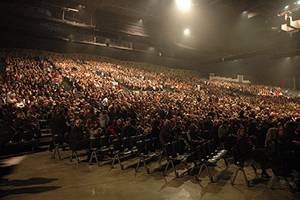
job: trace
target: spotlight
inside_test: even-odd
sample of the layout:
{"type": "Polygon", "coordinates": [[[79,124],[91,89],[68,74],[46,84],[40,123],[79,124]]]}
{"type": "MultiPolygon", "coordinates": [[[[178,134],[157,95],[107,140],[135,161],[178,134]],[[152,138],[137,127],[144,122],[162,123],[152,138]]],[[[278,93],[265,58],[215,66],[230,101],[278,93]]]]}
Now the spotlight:
{"type": "Polygon", "coordinates": [[[287,5],[283,8],[286,9],[290,8],[289,7],[289,5],[287,5]]]}
{"type": "Polygon", "coordinates": [[[186,28],[187,29],[184,29],[183,33],[185,36],[189,36],[190,34],[190,29],[186,28]]]}
{"type": "Polygon", "coordinates": [[[300,4],[300,0],[298,0],[297,3],[299,6],[300,4]]]}
{"type": "Polygon", "coordinates": [[[176,0],[176,4],[178,9],[183,12],[188,12],[191,8],[191,0],[176,0]]]}

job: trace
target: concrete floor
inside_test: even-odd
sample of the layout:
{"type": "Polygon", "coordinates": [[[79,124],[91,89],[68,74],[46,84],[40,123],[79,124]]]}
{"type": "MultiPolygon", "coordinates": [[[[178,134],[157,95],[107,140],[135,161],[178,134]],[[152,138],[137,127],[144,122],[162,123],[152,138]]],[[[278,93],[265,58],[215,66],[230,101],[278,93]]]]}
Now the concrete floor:
{"type": "MultiPolygon", "coordinates": [[[[135,177],[133,169],[127,169],[123,171],[119,168],[111,169],[109,165],[99,167],[85,163],[80,163],[78,167],[73,163],[70,163],[68,159],[61,161],[51,160],[49,152],[43,152],[29,155],[17,169],[14,174],[10,175],[7,182],[2,183],[0,190],[0,199],[8,200],[12,199],[17,200],[61,200],[88,199],[115,200],[133,200],[137,199],[150,200],[187,200],[194,199],[213,200],[217,199],[230,200],[234,199],[245,200],[272,200],[279,200],[300,199],[300,193],[292,194],[288,191],[286,184],[278,184],[279,189],[273,190],[268,189],[268,183],[259,183],[255,187],[247,188],[241,176],[237,178],[236,185],[232,186],[230,183],[230,177],[234,169],[234,165],[224,172],[221,168],[217,168],[217,172],[221,178],[217,183],[209,183],[208,179],[205,175],[200,184],[195,181],[194,177],[186,176],[182,178],[174,178],[174,174],[170,173],[165,180],[160,172],[155,172],[149,175],[142,170],[135,177]]],[[[254,177],[254,173],[249,170],[247,172],[249,177],[254,177]]],[[[70,152],[64,152],[66,157],[70,152]]]]}

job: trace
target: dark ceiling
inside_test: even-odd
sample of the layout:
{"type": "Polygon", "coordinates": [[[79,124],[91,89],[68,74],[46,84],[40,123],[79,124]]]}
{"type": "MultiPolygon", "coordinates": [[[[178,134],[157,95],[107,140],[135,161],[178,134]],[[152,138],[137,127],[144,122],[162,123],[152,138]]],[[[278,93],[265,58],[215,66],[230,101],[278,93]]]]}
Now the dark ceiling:
{"type": "MultiPolygon", "coordinates": [[[[78,16],[78,20],[88,24],[90,20],[89,16],[92,16],[91,22],[95,27],[96,33],[113,39],[132,40],[152,46],[162,51],[168,52],[167,54],[185,57],[193,57],[197,58],[203,62],[212,62],[223,58],[249,56],[258,54],[271,53],[275,51],[290,51],[299,47],[299,38],[298,34],[291,36],[284,32],[280,32],[280,19],[277,15],[286,5],[295,1],[279,0],[193,0],[193,6],[191,12],[187,13],[181,13],[174,7],[174,0],[53,0],[49,1],[43,0],[28,1],[22,0],[13,0],[11,1],[5,0],[14,6],[31,5],[46,8],[56,8],[63,7],[74,8],[83,7],[83,12],[78,16]],[[184,28],[188,28],[192,31],[190,37],[185,37],[181,34],[184,28]]],[[[61,15],[58,11],[56,15],[61,15]]],[[[55,11],[50,13],[54,15],[55,11]]]]}

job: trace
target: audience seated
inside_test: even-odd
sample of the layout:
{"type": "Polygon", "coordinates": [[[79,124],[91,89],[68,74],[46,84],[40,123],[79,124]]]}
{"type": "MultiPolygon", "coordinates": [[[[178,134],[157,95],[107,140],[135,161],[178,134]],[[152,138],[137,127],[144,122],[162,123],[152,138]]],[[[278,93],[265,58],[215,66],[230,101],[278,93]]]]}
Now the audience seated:
{"type": "MultiPolygon", "coordinates": [[[[279,173],[283,167],[286,172],[293,170],[299,170],[299,160],[294,158],[299,157],[300,141],[300,99],[291,98],[269,92],[265,86],[247,85],[217,81],[207,81],[196,75],[183,71],[170,70],[146,65],[142,68],[131,63],[121,62],[116,64],[93,57],[71,56],[51,54],[40,57],[31,55],[27,56],[16,55],[12,53],[5,56],[5,68],[0,77],[1,91],[0,102],[1,118],[0,125],[3,130],[1,137],[0,147],[12,140],[22,140],[25,132],[37,133],[39,119],[46,119],[50,121],[53,134],[58,135],[62,142],[67,141],[74,150],[87,147],[89,138],[94,138],[103,135],[108,135],[114,138],[135,136],[142,134],[150,138],[155,138],[163,145],[174,140],[183,139],[192,150],[204,140],[213,140],[229,150],[236,146],[242,159],[255,154],[256,151],[263,152],[271,164],[275,174],[279,173]]],[[[260,158],[260,163],[263,169],[262,176],[269,177],[265,170],[267,165],[260,158]]]]}

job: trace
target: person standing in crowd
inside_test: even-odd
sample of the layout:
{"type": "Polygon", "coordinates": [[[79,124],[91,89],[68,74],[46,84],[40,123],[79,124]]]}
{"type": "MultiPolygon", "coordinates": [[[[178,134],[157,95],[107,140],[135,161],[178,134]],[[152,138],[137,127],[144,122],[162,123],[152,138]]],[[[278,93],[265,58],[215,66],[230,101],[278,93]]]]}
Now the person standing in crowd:
{"type": "Polygon", "coordinates": [[[163,122],[163,125],[160,132],[159,137],[160,142],[161,146],[162,146],[168,143],[169,142],[170,142],[174,139],[172,135],[171,134],[171,121],[167,119],[163,122]]]}
{"type": "Polygon", "coordinates": [[[226,139],[227,136],[228,138],[229,130],[228,123],[225,119],[221,124],[218,129],[218,135],[220,143],[223,144],[224,147],[224,143],[226,139]]]}
{"type": "MultiPolygon", "coordinates": [[[[52,137],[57,136],[57,141],[59,144],[63,144],[65,138],[65,134],[67,131],[67,122],[65,116],[66,116],[66,112],[64,108],[58,108],[58,106],[51,117],[51,123],[52,137]]],[[[50,150],[54,147],[52,145],[51,143],[50,150]]]]}
{"type": "Polygon", "coordinates": [[[136,124],[136,120],[129,118],[128,118],[122,131],[122,135],[123,139],[124,137],[128,138],[132,136],[136,136],[138,131],[137,130],[136,124]]]}
{"type": "Polygon", "coordinates": [[[85,136],[84,132],[84,128],[83,128],[81,123],[82,123],[80,119],[76,119],[74,125],[73,127],[72,125],[69,135],[69,140],[70,148],[74,150],[77,150],[82,149],[86,146],[88,142],[86,137],[85,136]]]}
{"type": "Polygon", "coordinates": [[[100,126],[102,129],[106,129],[109,124],[110,120],[106,110],[104,110],[100,112],[99,119],[100,126]]]}

